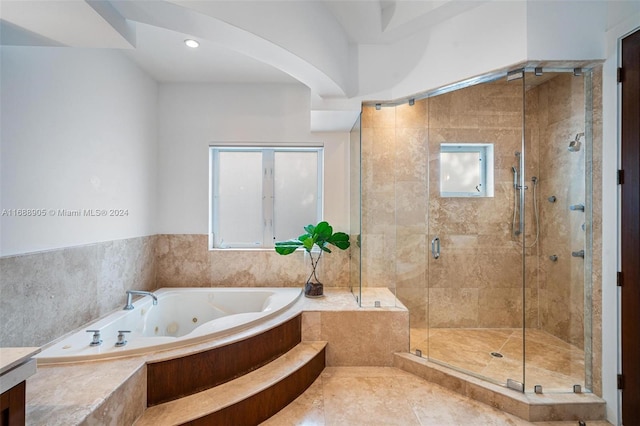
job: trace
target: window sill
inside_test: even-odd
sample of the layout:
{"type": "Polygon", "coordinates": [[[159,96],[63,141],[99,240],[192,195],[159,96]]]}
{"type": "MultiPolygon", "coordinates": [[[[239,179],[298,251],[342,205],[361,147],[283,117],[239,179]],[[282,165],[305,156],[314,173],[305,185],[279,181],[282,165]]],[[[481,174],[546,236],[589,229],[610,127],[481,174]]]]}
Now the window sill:
{"type": "Polygon", "coordinates": [[[241,248],[243,247],[236,247],[234,248],[210,248],[207,250],[212,251],[219,251],[223,252],[236,251],[252,251],[254,252],[259,251],[267,251],[276,253],[274,248],[258,247],[255,248],[251,247],[241,248]]]}

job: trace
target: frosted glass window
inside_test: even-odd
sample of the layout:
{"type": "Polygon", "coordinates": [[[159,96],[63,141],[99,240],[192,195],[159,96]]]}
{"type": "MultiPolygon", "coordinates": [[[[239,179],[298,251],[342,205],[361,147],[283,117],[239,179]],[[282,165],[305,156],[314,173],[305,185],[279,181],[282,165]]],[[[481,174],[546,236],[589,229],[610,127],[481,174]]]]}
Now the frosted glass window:
{"type": "Polygon", "coordinates": [[[490,197],[494,196],[493,167],[493,144],[460,144],[442,143],[440,153],[440,191],[442,197],[490,197]]]}
{"type": "Polygon", "coordinates": [[[319,154],[317,151],[305,152],[285,151],[279,152],[274,153],[274,240],[278,241],[296,237],[304,233],[303,228],[306,224],[317,223],[319,198],[318,173],[318,158],[319,154]]]}
{"type": "Polygon", "coordinates": [[[274,242],[297,237],[303,233],[305,225],[320,222],[322,215],[322,148],[290,147],[210,147],[210,199],[209,248],[274,247],[274,242]]]}
{"type": "Polygon", "coordinates": [[[262,186],[262,152],[219,152],[219,182],[217,195],[219,230],[217,245],[221,247],[237,247],[258,246],[262,245],[263,235],[262,186]]]}

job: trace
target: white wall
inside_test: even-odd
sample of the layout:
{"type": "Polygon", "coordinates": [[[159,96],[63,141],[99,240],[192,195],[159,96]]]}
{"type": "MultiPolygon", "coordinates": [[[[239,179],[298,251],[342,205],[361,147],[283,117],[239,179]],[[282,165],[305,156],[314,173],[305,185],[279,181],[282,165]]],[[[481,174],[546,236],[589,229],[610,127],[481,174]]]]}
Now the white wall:
{"type": "Polygon", "coordinates": [[[158,234],[208,234],[208,196],[209,192],[208,145],[214,142],[295,142],[303,143],[323,142],[325,147],[325,218],[337,229],[348,231],[349,223],[348,199],[349,195],[348,149],[349,133],[332,133],[312,134],[309,130],[310,91],[303,85],[267,84],[190,84],[168,83],[159,85],[158,117],[159,121],[159,157],[158,234]]]}
{"type": "Polygon", "coordinates": [[[619,20],[623,16],[615,6],[633,7],[634,2],[530,0],[526,1],[490,1],[423,31],[408,39],[389,45],[358,46],[358,73],[359,91],[358,96],[366,100],[393,100],[421,93],[490,72],[516,66],[529,61],[572,60],[602,60],[605,56],[605,44],[603,34],[607,28],[607,22],[619,20]]]}
{"type": "Polygon", "coordinates": [[[566,61],[575,60],[603,59],[605,52],[605,41],[603,36],[607,23],[607,2],[601,1],[575,1],[538,0],[527,2],[527,55],[529,60],[561,60],[566,61]]]}
{"type": "Polygon", "coordinates": [[[1,209],[45,209],[47,217],[18,217],[5,215],[1,217],[1,256],[153,234],[156,186],[156,116],[157,84],[119,52],[111,50],[5,46],[1,48],[2,67],[1,80],[2,95],[1,140],[1,209]],[[128,209],[127,217],[53,217],[49,211],[60,209],[128,209]]]}
{"type": "MultiPolygon", "coordinates": [[[[391,98],[398,98],[430,90],[492,71],[516,63],[526,61],[526,2],[491,1],[444,22],[421,34],[425,47],[419,61],[407,74],[405,78],[391,89],[391,98]]],[[[378,67],[394,67],[392,62],[383,60],[372,51],[367,58],[362,57],[359,68],[361,82],[367,81],[366,74],[378,67]]]]}

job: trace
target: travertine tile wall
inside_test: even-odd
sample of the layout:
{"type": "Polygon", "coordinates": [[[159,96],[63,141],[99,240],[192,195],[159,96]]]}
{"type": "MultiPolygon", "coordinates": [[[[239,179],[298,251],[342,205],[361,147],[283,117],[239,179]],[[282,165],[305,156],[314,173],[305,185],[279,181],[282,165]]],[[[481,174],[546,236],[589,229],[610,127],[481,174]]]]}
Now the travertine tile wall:
{"type": "Polygon", "coordinates": [[[392,366],[394,353],[408,351],[409,335],[409,326],[408,313],[405,309],[389,308],[372,308],[370,309],[348,309],[321,311],[304,311],[302,318],[302,339],[310,341],[316,340],[329,342],[326,355],[327,366],[392,366]]]}
{"type": "Polygon", "coordinates": [[[350,276],[349,285],[352,291],[360,298],[360,293],[359,288],[361,280],[361,250],[360,246],[361,218],[361,150],[361,117],[359,117],[353,127],[350,133],[350,191],[350,239],[351,243],[350,250],[350,276]]]}
{"type": "Polygon", "coordinates": [[[362,174],[361,178],[362,192],[362,232],[361,251],[362,286],[395,288],[396,244],[395,162],[396,137],[395,132],[395,108],[382,108],[379,112],[370,107],[364,107],[362,114],[362,174]]]}
{"type": "MultiPolygon", "coordinates": [[[[279,255],[273,250],[208,250],[207,235],[163,234],[157,236],[157,287],[207,287],[211,286],[252,287],[260,286],[289,287],[302,286],[308,277],[310,267],[304,251],[298,251],[286,256],[279,255]]],[[[319,278],[326,287],[349,287],[349,250],[336,250],[322,255],[319,268],[319,278]]]]}
{"type": "MultiPolygon", "coordinates": [[[[284,257],[271,250],[208,250],[207,235],[189,235],[174,234],[135,238],[0,258],[0,346],[41,346],[96,319],[125,305],[127,289],[152,290],[163,287],[244,286],[303,286],[310,267],[302,251],[284,257]]],[[[323,253],[319,277],[327,287],[347,287],[349,283],[349,251],[334,250],[331,254],[323,253]]]]}
{"type": "Polygon", "coordinates": [[[155,289],[155,236],[149,236],[108,242],[0,258],[0,346],[41,346],[95,319],[123,306],[126,300],[125,291],[129,289],[150,290],[155,289]]]}
{"type": "MultiPolygon", "coordinates": [[[[363,108],[362,123],[362,285],[369,287],[386,287],[396,291],[402,302],[410,309],[412,326],[425,321],[426,309],[425,301],[426,277],[427,200],[426,196],[427,174],[427,102],[423,100],[410,107],[408,105],[378,110],[372,107],[363,108]]],[[[363,300],[363,304],[373,305],[373,301],[363,300]]]]}
{"type": "Polygon", "coordinates": [[[539,169],[535,171],[540,178],[539,192],[540,208],[540,239],[538,249],[539,320],[538,327],[549,333],[583,349],[586,357],[591,359],[591,370],[587,369],[586,374],[592,378],[591,391],[600,396],[602,391],[601,366],[602,343],[601,338],[602,287],[601,268],[602,251],[601,226],[602,175],[601,168],[602,136],[602,70],[598,66],[592,73],[590,89],[584,84],[589,82],[588,77],[576,77],[569,73],[553,75],[542,83],[533,85],[527,92],[527,135],[539,143],[539,169]],[[582,146],[578,152],[568,152],[569,142],[575,139],[577,133],[586,132],[590,126],[593,134],[592,159],[587,156],[585,142],[586,136],[581,138],[582,146]],[[584,249],[588,251],[586,236],[590,226],[592,235],[591,264],[587,265],[583,259],[572,257],[570,252],[584,249]],[[586,204],[592,211],[591,224],[586,213],[568,210],[571,204],[586,204]],[[591,170],[591,198],[586,185],[585,172],[591,170]],[[591,123],[585,113],[585,104],[589,106],[589,94],[591,98],[592,112],[591,123]],[[585,302],[591,300],[590,312],[585,310],[585,302]],[[553,195],[558,199],[555,203],[549,203],[548,198],[553,195]],[[555,263],[548,258],[557,254],[558,259],[555,263]],[[585,292],[590,290],[591,297],[585,297],[585,292]],[[585,341],[585,336],[589,336],[591,341],[585,341]]]}
{"type": "MultiPolygon", "coordinates": [[[[593,155],[591,167],[592,173],[592,233],[593,237],[592,244],[592,265],[591,276],[592,280],[591,315],[591,371],[593,391],[596,395],[602,395],[602,151],[603,147],[602,128],[602,68],[597,66],[592,75],[592,103],[593,155]]],[[[584,352],[589,353],[588,344],[584,352]]]]}
{"type": "MultiPolygon", "coordinates": [[[[520,150],[522,138],[522,84],[500,81],[464,89],[393,108],[364,107],[362,126],[362,167],[363,285],[394,288],[399,299],[411,310],[411,327],[425,327],[428,316],[430,327],[517,327],[522,325],[522,261],[520,255],[520,240],[512,237],[513,191],[511,167],[518,164],[514,153],[520,150]],[[491,198],[441,198],[439,192],[439,145],[445,142],[476,142],[493,143],[495,152],[495,196],[491,198]],[[441,239],[441,257],[437,260],[430,258],[430,242],[436,235],[441,239]]],[[[536,287],[527,287],[527,297],[537,298],[536,287]]],[[[534,311],[527,311],[528,318],[538,314],[534,311]]]]}
{"type": "MultiPolygon", "coordinates": [[[[429,99],[429,171],[431,184],[429,190],[430,240],[436,236],[440,237],[442,249],[441,259],[429,262],[429,327],[521,327],[523,318],[522,276],[523,272],[521,252],[522,236],[514,237],[512,228],[515,190],[514,192],[512,167],[519,168],[516,154],[522,148],[523,90],[522,81],[499,81],[473,86],[429,99]],[[479,198],[442,198],[439,193],[439,160],[440,143],[494,143],[494,165],[495,197],[479,198]]],[[[526,298],[530,300],[537,298],[536,289],[527,279],[526,298]]],[[[538,313],[528,309],[526,316],[528,321],[538,313]]]]}
{"type": "Polygon", "coordinates": [[[581,226],[586,223],[585,212],[569,210],[571,205],[585,204],[585,136],[581,138],[581,149],[576,152],[568,151],[569,143],[574,140],[577,134],[585,132],[585,102],[584,77],[575,77],[572,73],[561,73],[527,91],[528,107],[527,130],[532,132],[539,141],[540,147],[539,175],[540,225],[539,252],[538,262],[540,274],[539,279],[539,305],[540,311],[539,324],[542,329],[581,348],[584,344],[584,281],[585,259],[572,257],[571,252],[585,249],[585,232],[581,226]],[[557,200],[553,204],[547,200],[554,195],[557,200]],[[548,258],[553,255],[558,256],[555,262],[548,258]]]}

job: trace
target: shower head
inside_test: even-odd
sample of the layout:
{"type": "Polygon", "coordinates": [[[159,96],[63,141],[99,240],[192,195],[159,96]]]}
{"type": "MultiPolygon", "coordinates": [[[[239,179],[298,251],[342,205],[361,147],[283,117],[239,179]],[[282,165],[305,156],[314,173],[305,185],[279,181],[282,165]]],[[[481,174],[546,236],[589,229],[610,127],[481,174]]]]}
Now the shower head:
{"type": "Polygon", "coordinates": [[[568,148],[568,151],[572,152],[576,152],[580,150],[581,145],[580,138],[584,136],[584,133],[579,133],[577,134],[576,135],[575,140],[571,141],[568,148]]]}

